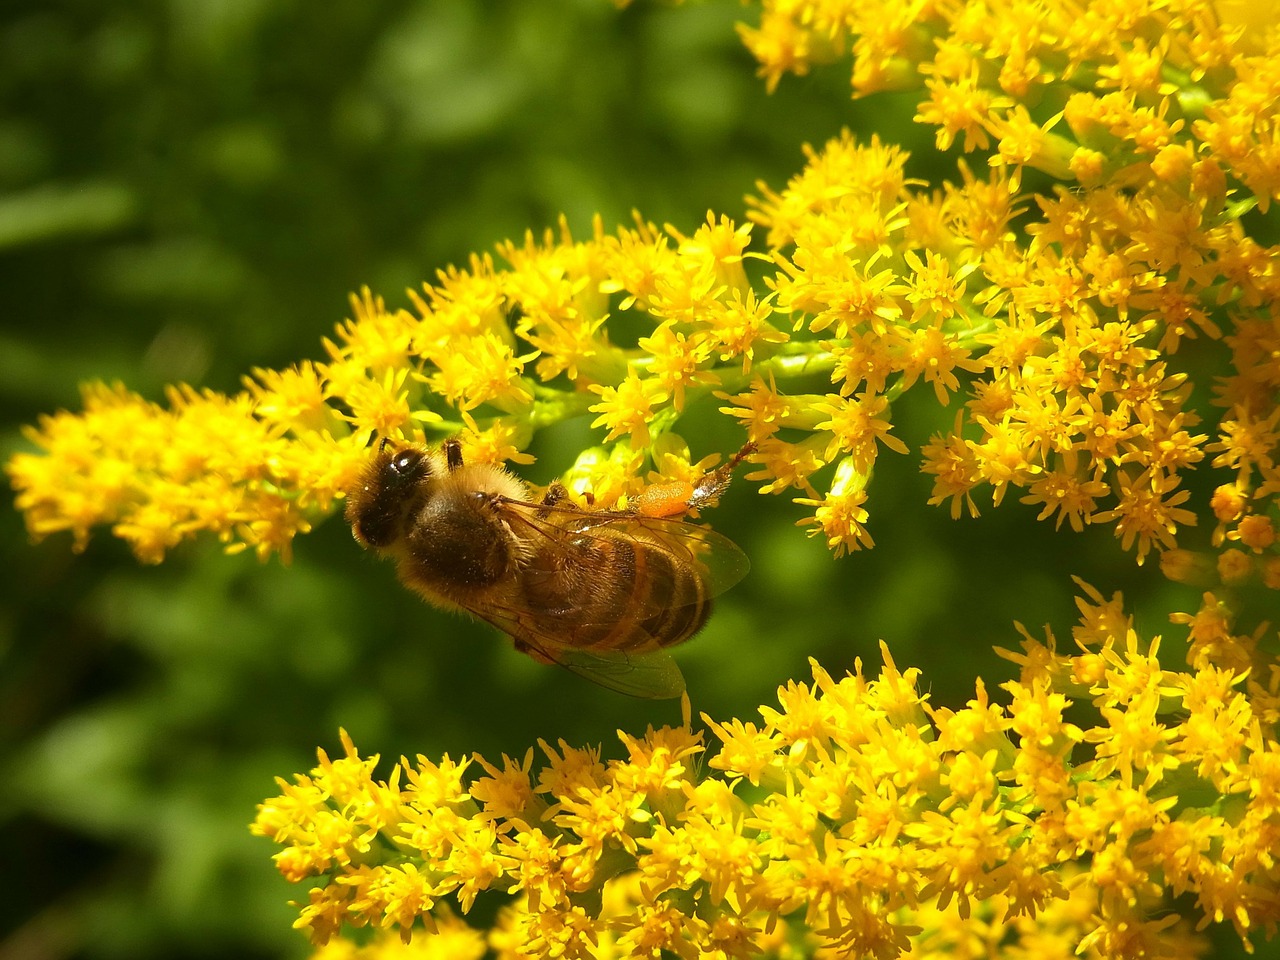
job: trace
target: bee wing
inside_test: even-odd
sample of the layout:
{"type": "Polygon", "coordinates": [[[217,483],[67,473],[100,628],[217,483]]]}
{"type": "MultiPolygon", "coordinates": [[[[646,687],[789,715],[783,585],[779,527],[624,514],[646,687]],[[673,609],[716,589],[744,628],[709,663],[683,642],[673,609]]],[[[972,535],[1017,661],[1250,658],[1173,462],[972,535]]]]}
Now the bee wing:
{"type": "Polygon", "coordinates": [[[625,651],[597,651],[567,646],[555,638],[554,616],[540,616],[529,611],[516,610],[496,603],[475,614],[516,639],[517,648],[524,648],[606,688],[631,696],[652,699],[667,699],[677,697],[685,690],[684,678],[679,668],[667,652],[655,643],[652,649],[625,651]]]}
{"type": "MultiPolygon", "coordinates": [[[[504,500],[502,505],[507,521],[538,533],[544,542],[541,551],[560,555],[566,566],[573,565],[582,554],[580,542],[586,539],[629,538],[657,543],[673,557],[697,571],[707,598],[719,595],[742,580],[750,568],[749,558],[734,542],[709,527],[667,517],[650,517],[615,511],[586,511],[571,505],[547,506],[525,501],[504,500]]],[[[658,612],[654,606],[638,598],[636,613],[645,616],[658,612]]]]}
{"type": "MultiPolygon", "coordinates": [[[[592,538],[614,545],[619,538],[655,543],[674,560],[695,570],[703,587],[703,599],[721,593],[741,580],[750,567],[747,557],[731,540],[709,528],[671,518],[648,517],[615,511],[587,511],[570,504],[547,505],[501,497],[499,504],[505,519],[527,539],[537,538],[536,553],[543,559],[554,557],[556,562],[545,564],[545,571],[527,570],[521,575],[525,585],[550,582],[573,570],[582,572],[582,581],[590,583],[593,572],[589,566],[600,553],[587,548],[592,538]]],[[[658,699],[678,697],[685,689],[684,678],[659,637],[648,634],[638,623],[627,650],[590,648],[565,642],[584,622],[574,594],[566,594],[561,605],[531,610],[515,599],[493,598],[474,613],[513,637],[519,647],[605,687],[631,696],[658,699]]],[[[640,621],[658,612],[663,600],[636,596],[629,613],[640,621]]],[[[555,596],[558,590],[549,588],[547,596],[555,596]]]]}
{"type": "Polygon", "coordinates": [[[733,541],[709,527],[674,518],[642,516],[628,513],[574,511],[579,513],[577,532],[582,535],[592,536],[598,528],[606,528],[628,535],[660,542],[676,555],[701,571],[708,596],[718,595],[738,583],[749,572],[750,564],[746,555],[733,541]]]}
{"type": "Polygon", "coordinates": [[[660,648],[642,652],[604,655],[586,650],[566,648],[559,650],[557,662],[573,672],[606,688],[631,696],[650,699],[671,699],[679,696],[685,691],[685,681],[680,669],[670,654],[660,648]]]}

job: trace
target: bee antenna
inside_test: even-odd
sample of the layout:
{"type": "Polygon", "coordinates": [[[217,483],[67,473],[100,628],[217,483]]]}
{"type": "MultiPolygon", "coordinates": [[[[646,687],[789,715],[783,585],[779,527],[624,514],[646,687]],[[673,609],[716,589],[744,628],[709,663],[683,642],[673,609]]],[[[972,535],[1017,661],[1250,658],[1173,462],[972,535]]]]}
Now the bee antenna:
{"type": "Polygon", "coordinates": [[[445,441],[443,446],[448,470],[453,471],[463,466],[463,458],[461,448],[461,444],[455,439],[450,439],[445,441]]]}

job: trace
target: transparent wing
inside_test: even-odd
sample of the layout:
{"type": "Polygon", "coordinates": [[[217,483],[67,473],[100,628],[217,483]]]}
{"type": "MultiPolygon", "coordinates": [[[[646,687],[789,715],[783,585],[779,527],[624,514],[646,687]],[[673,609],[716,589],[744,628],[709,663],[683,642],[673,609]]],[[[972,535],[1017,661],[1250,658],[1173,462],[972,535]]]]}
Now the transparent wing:
{"type": "MultiPolygon", "coordinates": [[[[648,517],[615,511],[585,511],[573,505],[546,506],[524,501],[502,500],[503,515],[513,527],[522,527],[521,533],[540,537],[539,553],[555,556],[558,562],[548,565],[562,570],[589,563],[591,541],[628,540],[642,541],[655,546],[698,575],[707,598],[721,594],[742,580],[750,568],[749,559],[735,543],[708,527],[673,518],[648,517]]],[[[638,598],[634,613],[642,618],[657,612],[654,602],[638,598]]]]}
{"type": "Polygon", "coordinates": [[[684,678],[674,659],[662,648],[628,654],[602,655],[586,650],[566,649],[557,652],[557,662],[583,677],[609,689],[631,696],[652,699],[668,699],[680,696],[685,690],[684,678]]]}
{"type": "Polygon", "coordinates": [[[586,511],[572,504],[548,505],[504,498],[497,503],[505,520],[531,548],[537,563],[521,572],[520,587],[541,595],[544,602],[535,609],[515,589],[503,596],[491,596],[473,613],[512,636],[518,649],[544,661],[556,663],[600,685],[631,696],[657,699],[678,697],[685,689],[683,676],[660,639],[641,624],[660,610],[666,591],[632,595],[626,614],[635,620],[626,650],[602,649],[569,640],[585,624],[600,625],[585,618],[575,599],[605,574],[598,569],[601,557],[613,556],[619,541],[643,543],[647,549],[661,551],[676,565],[696,575],[702,587],[700,603],[741,581],[750,567],[747,557],[732,541],[712,529],[673,518],[660,518],[613,511],[586,511]],[[565,584],[579,584],[578,589],[565,588],[565,584]]]}
{"type": "Polygon", "coordinates": [[[556,663],[585,678],[604,687],[630,696],[653,699],[677,698],[685,689],[684,677],[672,657],[655,642],[650,649],[626,651],[598,651],[567,646],[557,639],[556,616],[540,616],[532,611],[514,610],[499,604],[475,611],[476,615],[513,637],[518,648],[548,662],[556,663]]]}

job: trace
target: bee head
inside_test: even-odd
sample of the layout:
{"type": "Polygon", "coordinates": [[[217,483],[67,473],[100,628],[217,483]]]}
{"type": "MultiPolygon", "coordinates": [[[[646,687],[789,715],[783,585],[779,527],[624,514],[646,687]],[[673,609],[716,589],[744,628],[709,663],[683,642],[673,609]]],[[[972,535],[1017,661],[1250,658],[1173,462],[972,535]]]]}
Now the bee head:
{"type": "Polygon", "coordinates": [[[398,448],[384,438],[357,482],[347,494],[346,518],[355,537],[362,545],[375,548],[387,547],[400,537],[405,515],[414,499],[424,495],[426,483],[432,476],[432,462],[423,450],[411,446],[398,448]]]}

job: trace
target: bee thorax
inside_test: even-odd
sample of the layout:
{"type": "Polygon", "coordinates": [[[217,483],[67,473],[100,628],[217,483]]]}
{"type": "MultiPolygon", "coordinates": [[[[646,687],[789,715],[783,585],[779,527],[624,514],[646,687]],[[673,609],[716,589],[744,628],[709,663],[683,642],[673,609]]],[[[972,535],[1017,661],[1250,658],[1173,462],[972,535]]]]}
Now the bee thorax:
{"type": "Polygon", "coordinates": [[[505,523],[481,498],[443,493],[425,504],[412,521],[406,536],[406,560],[410,566],[404,571],[418,582],[430,584],[446,590],[489,586],[506,578],[519,561],[518,544],[511,535],[505,523]]]}

